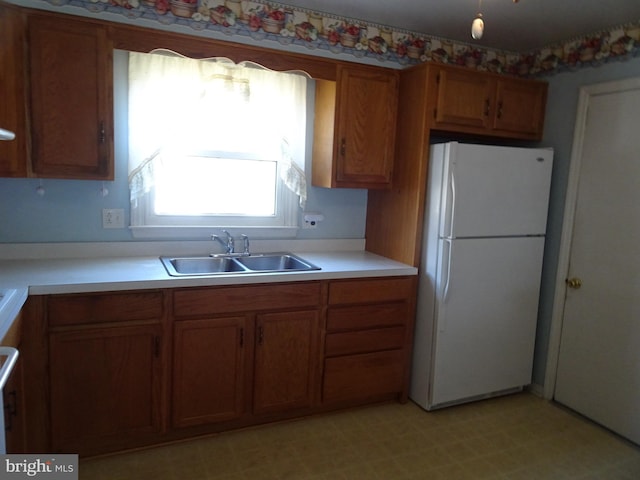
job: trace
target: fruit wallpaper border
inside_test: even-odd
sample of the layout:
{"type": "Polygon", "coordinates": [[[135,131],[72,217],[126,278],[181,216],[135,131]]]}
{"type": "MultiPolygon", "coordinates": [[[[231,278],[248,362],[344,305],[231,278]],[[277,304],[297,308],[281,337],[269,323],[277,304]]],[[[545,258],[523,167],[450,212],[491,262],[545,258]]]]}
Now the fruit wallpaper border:
{"type": "Polygon", "coordinates": [[[301,45],[310,49],[322,50],[337,54],[350,54],[358,58],[366,57],[402,65],[407,65],[430,61],[461,65],[475,69],[519,76],[538,76],[598,65],[614,60],[621,60],[640,55],[640,21],[524,54],[496,50],[429,36],[424,34],[292,7],[262,0],[43,0],[55,6],[71,6],[82,7],[96,14],[104,12],[120,14],[130,19],[141,19],[156,21],[162,24],[188,26],[197,31],[219,32],[231,36],[245,36],[261,42],[277,42],[283,45],[301,45]]]}

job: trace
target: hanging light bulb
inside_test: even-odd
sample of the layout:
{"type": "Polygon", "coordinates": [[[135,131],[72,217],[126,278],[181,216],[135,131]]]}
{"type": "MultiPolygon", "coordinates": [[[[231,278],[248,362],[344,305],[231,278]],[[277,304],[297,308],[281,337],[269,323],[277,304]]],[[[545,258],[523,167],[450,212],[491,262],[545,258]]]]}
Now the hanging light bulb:
{"type": "Polygon", "coordinates": [[[471,35],[474,40],[479,40],[482,38],[484,30],[484,23],[483,18],[481,13],[478,13],[475,19],[473,20],[471,28],[471,35]]]}
{"type": "Polygon", "coordinates": [[[471,35],[474,40],[479,40],[482,38],[484,30],[484,22],[482,14],[482,0],[478,0],[478,13],[472,23],[471,30],[471,35]]]}

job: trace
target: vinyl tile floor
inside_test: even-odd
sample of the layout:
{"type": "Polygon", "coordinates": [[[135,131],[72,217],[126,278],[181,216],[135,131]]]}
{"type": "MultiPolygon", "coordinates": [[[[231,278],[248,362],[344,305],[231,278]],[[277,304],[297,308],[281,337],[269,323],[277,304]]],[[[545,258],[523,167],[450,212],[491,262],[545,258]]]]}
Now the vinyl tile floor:
{"type": "Polygon", "coordinates": [[[569,479],[640,480],[640,448],[622,439],[597,425],[563,408],[528,393],[522,393],[426,413],[414,404],[384,404],[236,431],[176,444],[105,457],[81,460],[78,472],[81,480],[325,480],[434,480],[501,479],[562,480],[569,479]]]}

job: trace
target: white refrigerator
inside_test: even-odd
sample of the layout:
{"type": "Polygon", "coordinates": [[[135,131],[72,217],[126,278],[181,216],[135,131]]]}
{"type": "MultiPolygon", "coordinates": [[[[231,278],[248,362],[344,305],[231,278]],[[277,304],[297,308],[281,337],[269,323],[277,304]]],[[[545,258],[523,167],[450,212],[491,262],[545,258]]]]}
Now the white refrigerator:
{"type": "Polygon", "coordinates": [[[553,155],[553,150],[477,145],[451,142],[432,146],[431,150],[414,343],[410,398],[423,408],[430,410],[520,390],[531,382],[533,357],[553,155]]]}

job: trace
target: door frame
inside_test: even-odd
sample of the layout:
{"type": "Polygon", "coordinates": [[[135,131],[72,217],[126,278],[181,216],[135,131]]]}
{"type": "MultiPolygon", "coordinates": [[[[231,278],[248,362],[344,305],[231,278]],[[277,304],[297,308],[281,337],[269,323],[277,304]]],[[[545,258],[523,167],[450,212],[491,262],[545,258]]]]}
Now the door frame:
{"type": "Polygon", "coordinates": [[[567,287],[565,281],[568,277],[575,212],[577,204],[578,189],[582,164],[583,147],[586,130],[587,117],[591,98],[599,95],[640,89],[640,77],[608,82],[585,86],[580,88],[569,173],[564,209],[564,215],[556,276],[556,280],[548,347],[546,368],[543,389],[543,397],[549,400],[553,399],[555,393],[559,355],[564,314],[564,309],[567,287]]]}

